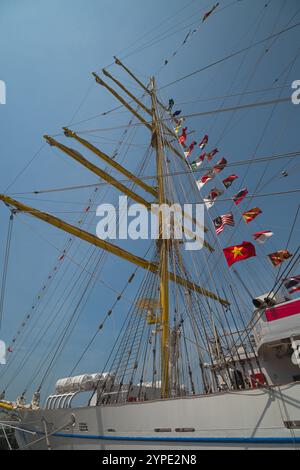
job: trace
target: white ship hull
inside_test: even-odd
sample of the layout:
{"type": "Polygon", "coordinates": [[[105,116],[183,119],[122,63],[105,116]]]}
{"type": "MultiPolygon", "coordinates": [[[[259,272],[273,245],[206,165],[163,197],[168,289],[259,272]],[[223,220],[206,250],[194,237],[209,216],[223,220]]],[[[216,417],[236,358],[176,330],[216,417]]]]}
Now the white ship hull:
{"type": "Polygon", "coordinates": [[[131,450],[135,449],[150,450],[168,450],[238,449],[300,449],[300,382],[267,390],[263,389],[230,392],[207,396],[201,396],[159,401],[57,410],[22,411],[22,428],[37,433],[33,434],[17,431],[17,437],[20,448],[39,449],[47,449],[46,433],[48,437],[48,444],[52,450],[131,450]],[[75,422],[71,424],[74,416],[75,422]]]}

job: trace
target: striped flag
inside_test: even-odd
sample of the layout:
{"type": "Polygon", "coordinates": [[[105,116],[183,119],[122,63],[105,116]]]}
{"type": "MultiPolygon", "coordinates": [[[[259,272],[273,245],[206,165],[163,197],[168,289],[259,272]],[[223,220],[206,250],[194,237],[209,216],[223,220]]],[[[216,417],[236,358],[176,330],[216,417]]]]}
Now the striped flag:
{"type": "Polygon", "coordinates": [[[248,224],[252,222],[254,220],[260,215],[262,214],[262,213],[261,209],[257,208],[254,208],[248,211],[243,213],[243,217],[244,221],[248,224]]]}
{"type": "Polygon", "coordinates": [[[234,220],[233,214],[231,213],[217,217],[217,218],[213,221],[216,232],[217,235],[221,234],[224,230],[226,225],[233,226],[235,225],[234,220]]]}

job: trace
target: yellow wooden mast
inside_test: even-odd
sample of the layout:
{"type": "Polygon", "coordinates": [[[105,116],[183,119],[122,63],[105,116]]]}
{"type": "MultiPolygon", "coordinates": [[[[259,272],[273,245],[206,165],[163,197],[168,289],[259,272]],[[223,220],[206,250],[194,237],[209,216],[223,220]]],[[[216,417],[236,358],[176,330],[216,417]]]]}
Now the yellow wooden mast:
{"type": "MultiPolygon", "coordinates": [[[[168,275],[169,265],[169,241],[163,237],[163,216],[160,211],[159,218],[159,230],[158,251],[160,260],[159,265],[160,287],[161,328],[161,398],[168,398],[169,394],[169,342],[170,332],[169,309],[169,279],[168,275]]],[[[164,170],[164,146],[159,115],[157,107],[155,78],[152,78],[152,94],[153,132],[153,145],[156,149],[157,183],[158,181],[158,201],[161,206],[167,203],[165,191],[164,170]]]]}
{"type": "MultiPolygon", "coordinates": [[[[148,130],[152,132],[152,127],[151,123],[147,122],[138,112],[134,110],[126,100],[112,88],[105,82],[95,73],[91,74],[93,75],[95,79],[98,84],[104,87],[114,96],[120,101],[122,105],[126,107],[145,127],[149,129],[148,130]]],[[[182,160],[184,160],[184,158],[182,154],[170,143],[165,140],[164,142],[169,148],[172,152],[182,160]]],[[[167,131],[172,135],[174,134],[173,131],[168,128],[163,124],[162,124],[167,131]]]]}
{"type": "MultiPolygon", "coordinates": [[[[102,71],[104,75],[111,79],[115,83],[134,101],[138,104],[138,106],[142,109],[149,115],[152,117],[152,111],[145,106],[140,100],[136,98],[134,94],[129,91],[122,83],[110,74],[107,70],[103,69],[102,71]]],[[[173,138],[177,139],[177,136],[174,130],[171,130],[164,122],[160,122],[165,131],[170,134],[173,138]]]]}
{"type": "MultiPolygon", "coordinates": [[[[151,93],[147,87],[132,73],[130,69],[123,64],[115,55],[114,57],[116,65],[121,66],[136,82],[137,83],[144,89],[144,91],[150,95],[151,95],[151,93]]],[[[169,109],[157,98],[156,99],[158,104],[166,111],[169,109]]]]}
{"type": "Polygon", "coordinates": [[[118,93],[105,82],[95,73],[91,74],[93,75],[95,79],[98,84],[104,87],[114,96],[121,102],[123,106],[124,106],[143,124],[152,132],[152,128],[151,124],[146,121],[135,109],[131,107],[129,103],[127,103],[125,99],[121,97],[118,93]]]}

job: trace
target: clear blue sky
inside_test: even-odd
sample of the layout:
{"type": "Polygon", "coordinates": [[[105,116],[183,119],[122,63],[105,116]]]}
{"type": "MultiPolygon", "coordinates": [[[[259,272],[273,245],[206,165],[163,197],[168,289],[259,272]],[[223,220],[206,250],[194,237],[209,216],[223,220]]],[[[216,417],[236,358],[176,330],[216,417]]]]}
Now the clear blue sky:
{"type": "MultiPolygon", "coordinates": [[[[212,6],[213,1],[154,0],[150,2],[133,0],[2,0],[0,4],[0,78],[7,84],[7,104],[0,107],[0,134],[1,148],[0,171],[0,191],[4,192],[9,185],[9,194],[63,186],[94,183],[97,179],[47,146],[30,162],[43,143],[44,133],[59,134],[62,126],[71,123],[78,129],[94,129],[124,124],[128,121],[128,113],[99,118],[77,126],[77,122],[112,108],[117,104],[112,97],[94,83],[91,73],[111,64],[113,55],[124,56],[155,38],[162,40],[123,60],[146,82],[149,76],[156,74],[159,87],[299,21],[300,13],[298,0],[245,0],[235,3],[230,0],[220,0],[220,10],[205,23],[193,38],[166,67],[162,67],[165,59],[171,57],[190,29],[200,25],[202,14],[212,6]]],[[[241,55],[163,90],[160,95],[166,100],[173,97],[187,114],[238,104],[240,97],[203,102],[195,100],[286,85],[280,96],[289,96],[291,83],[300,78],[300,34],[297,28],[268,43],[270,51],[262,56],[266,43],[254,48],[246,55],[241,55]]],[[[271,107],[190,120],[189,127],[196,130],[198,140],[206,131],[230,162],[250,159],[254,155],[263,156],[299,150],[299,120],[300,106],[281,104],[276,107],[271,117],[271,107]],[[261,135],[269,118],[268,126],[261,141],[261,135]]],[[[15,223],[7,284],[4,322],[0,337],[9,342],[58,256],[57,248],[64,246],[66,236],[42,224],[20,215],[15,223]]],[[[58,364],[54,378],[67,374],[77,354],[117,296],[110,290],[97,286],[75,331],[71,346],[58,364]]],[[[256,228],[274,230],[276,237],[269,248],[284,249],[299,201],[298,194],[254,200],[263,209],[264,218],[256,228]]],[[[284,161],[271,165],[263,180],[268,183],[264,192],[286,191],[299,188],[299,166],[296,159],[287,169],[293,168],[286,179],[277,177],[284,161]]],[[[89,191],[43,198],[53,201],[63,199],[64,204],[43,201],[41,196],[30,203],[50,211],[75,209],[65,202],[86,201],[89,191]]],[[[133,270],[115,259],[106,263],[103,278],[117,289],[123,288],[125,277],[133,270]],[[122,280],[115,277],[118,269],[122,270],[122,280]]],[[[81,369],[91,371],[100,370],[112,338],[107,335],[97,343],[81,369]]],[[[34,361],[21,370],[19,375],[8,391],[13,397],[23,389],[45,342],[35,354],[34,361]]],[[[2,269],[8,221],[8,210],[0,205],[0,252],[2,269]]],[[[280,89],[244,96],[242,103],[272,99],[279,97],[280,89]]],[[[122,130],[103,136],[114,142],[102,141],[103,150],[112,153],[122,130]]],[[[255,165],[248,174],[244,184],[252,190],[263,166],[255,165]]],[[[135,170],[140,150],[136,147],[124,161],[135,170]]],[[[299,220],[289,249],[293,252],[299,244],[299,220]]],[[[74,258],[83,261],[86,251],[86,245],[80,244],[74,258]]],[[[122,312],[120,307],[118,318],[112,326],[112,337],[118,329],[122,312]]],[[[236,244],[252,234],[248,231],[236,236],[236,244]]],[[[69,214],[64,218],[74,222],[79,215],[69,214]]],[[[242,181],[246,167],[236,169],[242,181]]],[[[219,211],[229,209],[224,202],[219,211]]],[[[145,145],[141,135],[137,144],[145,145]]],[[[69,271],[69,281],[76,273],[69,271]]]]}

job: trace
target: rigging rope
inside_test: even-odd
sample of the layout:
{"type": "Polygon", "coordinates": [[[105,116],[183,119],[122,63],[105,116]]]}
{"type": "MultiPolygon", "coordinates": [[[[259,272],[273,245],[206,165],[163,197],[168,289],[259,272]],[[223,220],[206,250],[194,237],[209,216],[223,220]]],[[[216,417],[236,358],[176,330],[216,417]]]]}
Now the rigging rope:
{"type": "MultiPolygon", "coordinates": [[[[68,191],[75,190],[86,189],[94,187],[106,186],[109,184],[105,182],[96,183],[87,185],[82,185],[59,188],[31,191],[19,193],[11,193],[12,196],[34,195],[52,193],[68,191]]],[[[300,150],[292,152],[279,154],[257,158],[253,162],[253,164],[262,163],[267,161],[271,161],[300,156],[300,150]]],[[[248,159],[226,164],[227,168],[246,165],[252,162],[252,159],[248,159]]],[[[189,170],[185,170],[170,172],[167,173],[162,177],[167,178],[171,176],[178,176],[186,174],[190,174],[190,168],[189,170]]],[[[140,174],[139,179],[143,181],[152,180],[156,179],[156,175],[142,176],[140,174]]],[[[206,172],[210,169],[206,167],[197,170],[198,173],[206,172]]],[[[118,179],[121,183],[131,182],[131,180],[125,179],[118,179]]]]}
{"type": "MultiPolygon", "coordinates": [[[[257,198],[276,196],[292,194],[300,192],[300,189],[294,189],[296,190],[281,191],[261,194],[257,193],[248,195],[244,197],[244,200],[250,199],[257,198]]],[[[83,212],[80,210],[54,210],[50,213],[57,214],[78,214],[83,212]]],[[[221,202],[233,202],[232,196],[227,198],[220,198],[215,201],[215,205],[221,202]]],[[[195,201],[191,201],[187,199],[185,202],[187,202],[190,204],[205,204],[204,202],[199,200],[195,201]]],[[[51,202],[56,203],[63,204],[66,202],[60,201],[52,201],[48,200],[47,202],[51,202]]],[[[89,209],[89,213],[96,213],[96,210],[89,209]]],[[[72,204],[80,205],[83,203],[76,202],[71,203],[72,204]]],[[[33,199],[27,198],[19,198],[22,199],[31,200],[33,199]]],[[[98,204],[93,204],[89,207],[95,206],[94,205],[98,206],[98,204]]],[[[30,214],[29,210],[26,214],[30,214]]],[[[41,201],[46,201],[44,200],[38,200],[41,201]]]]}
{"type": "Polygon", "coordinates": [[[2,325],[4,310],[5,296],[6,288],[6,284],[8,271],[9,259],[11,244],[13,226],[15,210],[12,210],[10,215],[8,229],[6,247],[5,249],[4,264],[2,279],[1,291],[0,300],[0,330],[2,326],[2,325]]]}
{"type": "Polygon", "coordinates": [[[263,39],[249,46],[224,57],[204,67],[184,76],[177,79],[167,84],[162,86],[159,90],[161,90],[178,83],[186,79],[196,75],[214,66],[224,62],[245,52],[269,40],[279,36],[300,26],[300,22],[295,24],[278,32],[263,39]]]}
{"type": "Polygon", "coordinates": [[[43,143],[42,145],[29,161],[26,164],[23,168],[16,176],[13,180],[6,188],[4,192],[7,193],[9,190],[15,183],[24,173],[38,156],[46,145],[46,143],[43,143]]]}
{"type": "MultiPolygon", "coordinates": [[[[227,108],[220,108],[215,110],[207,111],[199,113],[186,114],[181,116],[183,119],[200,116],[198,117],[204,116],[227,112],[244,109],[267,106],[277,103],[282,103],[291,101],[291,97],[281,98],[282,99],[263,101],[264,102],[249,103],[244,105],[227,108]]],[[[87,133],[98,132],[102,132],[121,129],[127,126],[125,125],[121,125],[108,128],[100,128],[81,131],[77,131],[75,132],[80,135],[87,133]]],[[[138,122],[133,125],[141,128],[145,124],[138,122]]],[[[52,134],[52,137],[62,136],[64,134],[60,133],[61,134],[52,134]]],[[[168,118],[162,119],[162,121],[169,121],[171,117],[166,117],[168,118]]],[[[152,123],[149,121],[144,121],[148,124],[152,123]]]]}
{"type": "MultiPolygon", "coordinates": [[[[187,9],[194,3],[195,3],[195,0],[193,0],[193,1],[189,3],[172,14],[172,15],[165,19],[156,26],[153,28],[149,30],[128,46],[121,51],[120,51],[115,55],[119,55],[121,54],[126,50],[131,49],[129,48],[136,45],[138,41],[140,41],[153,32],[160,28],[160,26],[164,25],[170,20],[177,16],[178,14],[187,9]]],[[[113,62],[105,66],[105,68],[108,68],[116,64],[113,62]]],[[[121,59],[122,59],[126,57],[121,57],[121,59]]]]}
{"type": "MultiPolygon", "coordinates": [[[[296,225],[300,209],[300,205],[298,205],[298,206],[290,232],[286,247],[286,250],[288,250],[296,225]]],[[[278,281],[279,283],[281,277],[282,265],[281,265],[277,275],[276,277],[275,284],[272,290],[274,290],[278,284],[278,281]]],[[[294,257],[292,257],[292,258],[286,269],[288,269],[290,265],[290,264],[293,260],[294,257]]]]}
{"type": "MultiPolygon", "coordinates": [[[[254,90],[248,91],[241,93],[236,93],[228,95],[223,96],[219,96],[207,98],[199,98],[192,101],[180,102],[175,103],[179,106],[182,105],[192,104],[202,102],[206,102],[218,100],[231,98],[238,97],[242,95],[249,95],[259,93],[264,93],[278,90],[280,88],[291,88],[288,86],[283,87],[272,87],[254,90]]],[[[76,126],[85,123],[103,116],[109,115],[111,113],[119,110],[125,107],[123,105],[119,105],[105,112],[98,114],[77,122],[73,123],[72,122],[72,126],[76,126]]],[[[52,137],[58,137],[63,135],[63,132],[58,134],[53,134],[52,137]]],[[[123,114],[129,112],[125,109],[117,114],[123,114]]],[[[142,96],[139,96],[138,99],[142,99],[142,96]]],[[[130,104],[134,101],[130,101],[128,103],[130,104]]],[[[280,79],[278,78],[277,82],[280,79]]]]}

